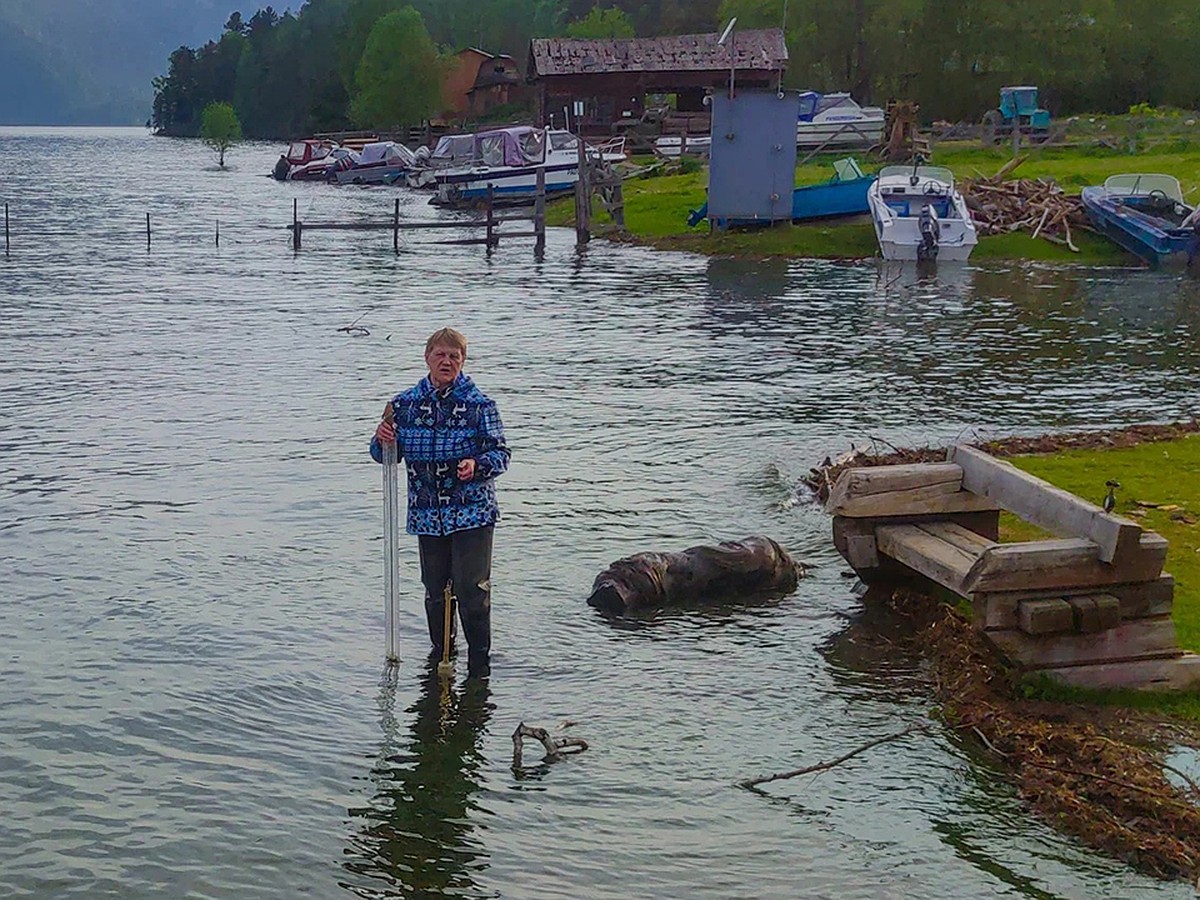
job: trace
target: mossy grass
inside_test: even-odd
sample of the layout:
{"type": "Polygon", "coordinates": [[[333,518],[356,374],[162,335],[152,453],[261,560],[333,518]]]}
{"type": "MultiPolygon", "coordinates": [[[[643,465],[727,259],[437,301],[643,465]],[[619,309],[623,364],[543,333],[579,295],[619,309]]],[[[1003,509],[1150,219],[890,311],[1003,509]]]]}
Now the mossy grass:
{"type": "MultiPolygon", "coordinates": [[[[1196,435],[1172,441],[1148,443],[1121,449],[1073,450],[1051,454],[1011,457],[1013,464],[1061,488],[1098,503],[1106,492],[1105,481],[1118,480],[1116,512],[1134,519],[1168,539],[1169,547],[1165,569],[1176,578],[1173,617],[1180,647],[1200,652],[1200,522],[1200,438],[1196,435]]],[[[1150,709],[1200,721],[1200,692],[1161,695],[1132,691],[1080,691],[1039,679],[1026,686],[1031,694],[1045,699],[1096,702],[1150,709]]],[[[1002,518],[1002,540],[1035,540],[1045,535],[1037,529],[1009,515],[1002,518]]]]}
{"type": "MultiPolygon", "coordinates": [[[[868,217],[709,234],[706,227],[688,228],[687,212],[704,204],[708,174],[705,167],[687,173],[630,180],[625,183],[625,219],[631,239],[665,249],[677,249],[712,255],[849,259],[875,257],[877,250],[873,228],[868,217]]],[[[1089,184],[1100,184],[1110,175],[1134,171],[1172,174],[1180,180],[1186,198],[1195,203],[1200,197],[1200,133],[1195,140],[1174,140],[1136,155],[1103,146],[1029,146],[1022,149],[1024,160],[1011,177],[1054,179],[1070,194],[1089,184]]],[[[1080,252],[1020,233],[982,237],[972,260],[1037,260],[1108,266],[1137,265],[1136,259],[1099,236],[1084,232],[1072,236],[1080,252]]],[[[933,163],[950,168],[958,179],[994,175],[1012,156],[1011,147],[983,148],[976,143],[947,143],[936,146],[933,163]]],[[[866,171],[876,167],[857,154],[843,152],[819,156],[796,168],[796,186],[819,183],[832,177],[831,162],[847,155],[857,155],[866,171]]],[[[550,205],[547,224],[565,226],[573,224],[573,200],[565,199],[550,205]]],[[[611,220],[596,203],[595,228],[602,235],[611,225],[611,220]]]]}

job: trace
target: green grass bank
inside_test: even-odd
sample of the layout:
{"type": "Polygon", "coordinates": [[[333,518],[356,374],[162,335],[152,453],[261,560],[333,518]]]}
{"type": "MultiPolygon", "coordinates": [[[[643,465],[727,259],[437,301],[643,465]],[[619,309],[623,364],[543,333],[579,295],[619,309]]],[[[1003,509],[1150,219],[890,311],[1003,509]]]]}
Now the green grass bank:
{"type": "MultiPolygon", "coordinates": [[[[1200,434],[1184,438],[1117,449],[1068,450],[1052,454],[1010,457],[1011,463],[1064,489],[1098,503],[1106,493],[1105,482],[1112,478],[1120,482],[1115,512],[1134,519],[1170,542],[1165,569],[1175,577],[1174,619],[1179,646],[1200,653],[1200,434]]],[[[1200,721],[1200,693],[1193,692],[1163,696],[1130,691],[1102,692],[1080,691],[1042,683],[1036,686],[1038,695],[1046,699],[1080,700],[1154,709],[1200,721]]],[[[1010,515],[1002,516],[1002,540],[1030,540],[1043,535],[1035,528],[1010,515]]]]}
{"type": "MultiPolygon", "coordinates": [[[[709,234],[706,226],[688,228],[687,213],[705,203],[707,168],[689,173],[634,179],[624,182],[627,240],[656,247],[714,255],[843,259],[858,259],[876,256],[877,247],[873,228],[868,218],[778,226],[767,229],[709,234]]],[[[1070,194],[1088,185],[1102,183],[1108,176],[1128,172],[1151,172],[1173,175],[1180,180],[1187,201],[1200,201],[1200,137],[1195,142],[1174,140],[1135,154],[1102,146],[1029,148],[1026,160],[1010,176],[1016,178],[1052,177],[1070,194]]],[[[1079,252],[1019,233],[982,237],[972,259],[1053,261],[1105,266],[1138,264],[1136,259],[1104,239],[1086,232],[1075,235],[1079,252]]],[[[936,146],[933,163],[949,167],[957,178],[990,176],[1012,158],[1010,148],[985,149],[975,144],[949,143],[936,146]]],[[[861,154],[841,153],[823,156],[796,168],[797,187],[829,180],[832,160],[855,154],[866,172],[878,167],[861,154]]],[[[550,205],[548,225],[573,226],[573,200],[565,199],[550,205]]],[[[599,235],[612,236],[610,220],[598,202],[594,222],[599,235]]]]}

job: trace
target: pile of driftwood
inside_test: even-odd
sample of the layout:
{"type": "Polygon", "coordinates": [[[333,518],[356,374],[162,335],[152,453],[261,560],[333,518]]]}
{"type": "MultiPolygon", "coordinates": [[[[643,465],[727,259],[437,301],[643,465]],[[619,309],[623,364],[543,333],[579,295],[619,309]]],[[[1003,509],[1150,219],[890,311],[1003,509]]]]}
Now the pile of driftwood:
{"type": "Polygon", "coordinates": [[[1025,159],[1020,157],[1008,163],[992,176],[964,180],[959,186],[981,236],[1023,231],[1079,252],[1072,239],[1072,230],[1092,229],[1079,196],[1066,194],[1052,179],[1030,179],[1002,180],[1025,159]]]}

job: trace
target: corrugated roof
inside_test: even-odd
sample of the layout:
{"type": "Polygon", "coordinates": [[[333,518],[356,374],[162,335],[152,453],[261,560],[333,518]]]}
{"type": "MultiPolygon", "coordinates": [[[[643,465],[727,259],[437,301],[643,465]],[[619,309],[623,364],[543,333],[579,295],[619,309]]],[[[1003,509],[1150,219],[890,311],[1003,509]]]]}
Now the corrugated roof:
{"type": "MultiPolygon", "coordinates": [[[[530,73],[533,77],[622,72],[717,71],[730,69],[730,47],[718,45],[719,33],[648,38],[608,39],[535,38],[530,43],[530,73]]],[[[787,66],[788,54],[781,29],[734,31],[732,42],[738,70],[777,71],[787,66]]]]}

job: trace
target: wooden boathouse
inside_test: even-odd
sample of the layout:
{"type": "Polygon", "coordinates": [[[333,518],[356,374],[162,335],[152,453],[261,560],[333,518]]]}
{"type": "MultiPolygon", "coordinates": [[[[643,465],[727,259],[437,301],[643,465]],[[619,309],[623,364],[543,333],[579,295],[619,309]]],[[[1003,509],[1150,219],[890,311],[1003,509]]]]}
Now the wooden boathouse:
{"type": "Polygon", "coordinates": [[[649,38],[601,39],[538,38],[531,41],[526,76],[536,92],[537,124],[547,125],[551,118],[563,123],[564,110],[570,117],[570,126],[591,135],[616,133],[622,126],[638,122],[647,109],[646,95],[675,95],[675,106],[662,130],[672,132],[708,133],[709,112],[703,101],[707,92],[728,86],[732,70],[736,85],[748,88],[773,88],[778,84],[789,58],[781,29],[735,30],[725,45],[719,44],[721,34],[692,34],[649,38]]]}
{"type": "Polygon", "coordinates": [[[1171,616],[1174,582],[1163,570],[1167,552],[1166,539],[977,449],[962,445],[951,448],[945,463],[849,468],[833,484],[827,503],[836,547],[866,583],[921,577],[971,602],[974,623],[1014,666],[1026,673],[1042,673],[1071,685],[1102,688],[1183,689],[1200,685],[1200,656],[1179,649],[1171,616]],[[999,516],[1002,508],[1052,534],[1054,538],[1014,543],[999,543],[999,516]]]}

